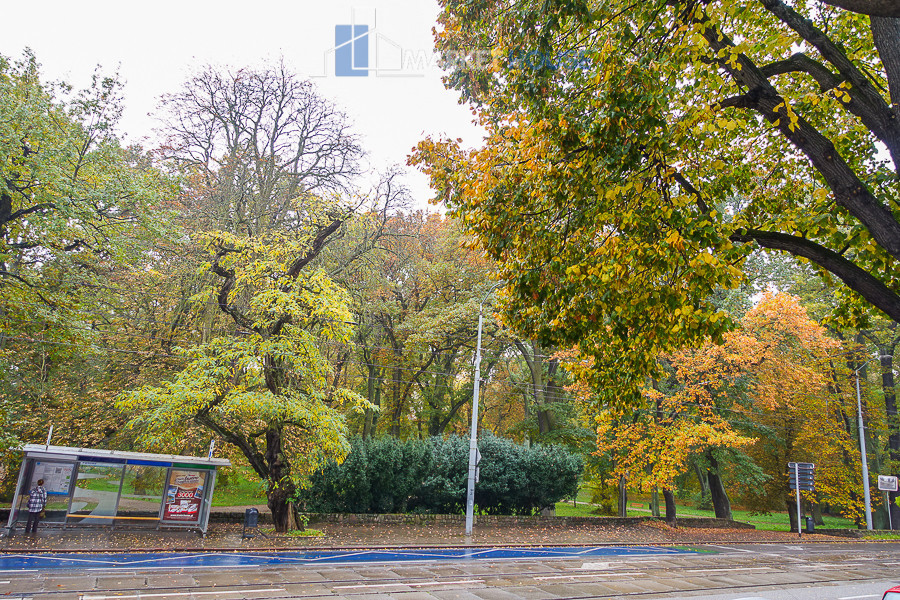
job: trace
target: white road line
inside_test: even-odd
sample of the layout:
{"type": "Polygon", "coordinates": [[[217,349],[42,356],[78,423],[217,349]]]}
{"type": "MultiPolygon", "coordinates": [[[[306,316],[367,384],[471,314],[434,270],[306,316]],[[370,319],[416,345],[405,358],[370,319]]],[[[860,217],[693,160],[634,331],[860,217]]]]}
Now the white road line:
{"type": "Polygon", "coordinates": [[[734,551],[739,552],[750,553],[754,553],[757,551],[751,550],[731,547],[722,545],[710,544],[710,546],[734,551]]]}
{"type": "Polygon", "coordinates": [[[851,596],[845,597],[841,597],[836,600],[854,600],[866,598],[877,598],[881,596],[880,594],[870,594],[868,595],[851,596]]]}
{"type": "Polygon", "coordinates": [[[772,569],[772,567],[764,566],[758,567],[733,567],[727,568],[713,567],[706,569],[694,569],[686,570],[686,572],[693,573],[707,573],[712,574],[721,572],[742,571],[765,569],[772,569]]]}
{"type": "Polygon", "coordinates": [[[458,580],[456,581],[430,582],[402,582],[387,584],[365,584],[346,586],[336,586],[332,588],[333,590],[344,589],[382,588],[403,586],[410,587],[436,586],[447,585],[460,585],[480,583],[484,583],[484,580],[458,580]]]}
{"type": "Polygon", "coordinates": [[[9,570],[0,570],[0,573],[5,573],[3,574],[9,573],[20,574],[26,572],[33,572],[39,570],[37,569],[11,569],[9,570]]]}
{"type": "Polygon", "coordinates": [[[7,580],[5,581],[0,581],[0,584],[7,584],[11,583],[11,582],[7,580]]]}
{"type": "Polygon", "coordinates": [[[542,581],[547,580],[569,579],[580,578],[602,577],[621,576],[637,576],[646,575],[646,572],[617,572],[613,573],[600,573],[576,575],[577,574],[565,575],[536,577],[533,579],[542,581]]]}
{"type": "Polygon", "coordinates": [[[833,568],[860,567],[865,566],[858,563],[809,563],[802,565],[797,565],[797,567],[804,567],[804,568],[816,570],[816,569],[833,568]]]}
{"type": "Polygon", "coordinates": [[[708,544],[708,546],[739,552],[755,554],[759,554],[761,556],[770,556],[785,560],[791,560],[797,562],[807,562],[807,560],[802,558],[796,557],[789,554],[785,554],[762,552],[757,551],[714,544],[708,544]]]}
{"type": "MultiPolygon", "coordinates": [[[[81,594],[81,600],[108,600],[137,599],[163,597],[185,597],[185,590],[179,592],[163,593],[143,593],[132,595],[97,595],[81,594]]],[[[238,590],[227,590],[203,592],[196,592],[188,591],[192,596],[213,595],[240,594],[277,592],[286,592],[285,588],[259,588],[261,589],[238,590]]]]}

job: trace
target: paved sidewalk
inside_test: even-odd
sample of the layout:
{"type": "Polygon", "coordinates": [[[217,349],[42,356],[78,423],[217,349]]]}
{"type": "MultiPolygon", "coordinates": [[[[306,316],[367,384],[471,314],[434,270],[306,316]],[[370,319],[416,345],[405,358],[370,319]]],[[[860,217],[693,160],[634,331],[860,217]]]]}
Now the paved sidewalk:
{"type": "MultiPolygon", "coordinates": [[[[0,539],[0,552],[90,551],[98,552],[315,549],[320,548],[434,547],[479,545],[506,546],[571,544],[586,545],[629,544],[675,544],[763,542],[797,543],[799,537],[794,533],[738,529],[708,529],[688,527],[670,528],[663,522],[649,521],[627,526],[609,525],[600,520],[589,525],[565,528],[546,523],[531,526],[511,525],[476,525],[471,537],[466,536],[462,523],[311,523],[309,527],[323,532],[321,537],[299,537],[277,536],[270,532],[268,538],[241,539],[242,525],[233,523],[212,523],[206,537],[201,537],[198,532],[165,530],[127,531],[104,528],[78,529],[41,528],[35,536],[27,536],[18,528],[13,536],[0,539]]],[[[852,541],[847,538],[818,534],[803,534],[802,542],[830,541],[852,541]]]]}

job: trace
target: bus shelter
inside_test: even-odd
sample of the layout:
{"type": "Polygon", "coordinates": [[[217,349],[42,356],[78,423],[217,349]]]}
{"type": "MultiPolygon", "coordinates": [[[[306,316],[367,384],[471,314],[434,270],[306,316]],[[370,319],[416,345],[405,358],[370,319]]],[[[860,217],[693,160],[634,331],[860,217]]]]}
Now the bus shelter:
{"type": "Polygon", "coordinates": [[[6,529],[12,532],[17,524],[27,521],[28,492],[43,478],[48,497],[42,525],[65,527],[93,526],[161,528],[170,527],[196,529],[206,534],[217,468],[231,465],[227,459],[204,458],[34,444],[24,446],[24,456],[6,529]]]}

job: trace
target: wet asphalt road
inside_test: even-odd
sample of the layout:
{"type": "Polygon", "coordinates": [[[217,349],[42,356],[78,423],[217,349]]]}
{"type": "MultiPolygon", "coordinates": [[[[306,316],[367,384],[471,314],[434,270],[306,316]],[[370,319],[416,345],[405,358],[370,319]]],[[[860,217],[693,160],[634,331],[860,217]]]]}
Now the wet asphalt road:
{"type": "Polygon", "coordinates": [[[307,598],[374,600],[551,600],[593,598],[645,599],[784,600],[878,600],[885,589],[900,584],[900,543],[862,543],[816,544],[699,545],[690,553],[667,547],[622,553],[594,552],[590,547],[567,553],[556,552],[533,557],[514,552],[495,556],[439,556],[429,552],[400,561],[384,554],[359,555],[356,560],[289,560],[287,555],[268,562],[248,553],[248,560],[236,560],[235,553],[216,563],[209,554],[182,556],[177,562],[151,561],[143,557],[129,565],[113,564],[109,555],[81,554],[82,563],[39,564],[7,562],[0,572],[0,599],[67,600],[157,600],[192,599],[217,600],[307,598]]]}

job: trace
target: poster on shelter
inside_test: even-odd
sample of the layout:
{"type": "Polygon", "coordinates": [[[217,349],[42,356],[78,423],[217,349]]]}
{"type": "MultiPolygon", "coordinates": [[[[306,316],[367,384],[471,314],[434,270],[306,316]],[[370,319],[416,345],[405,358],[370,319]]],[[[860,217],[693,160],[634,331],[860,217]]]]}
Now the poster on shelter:
{"type": "Polygon", "coordinates": [[[163,520],[186,522],[198,522],[200,517],[200,509],[207,472],[206,471],[173,469],[170,472],[163,515],[163,520]]]}
{"type": "Polygon", "coordinates": [[[75,464],[55,462],[36,461],[33,468],[31,485],[29,489],[37,485],[37,481],[43,479],[46,492],[52,495],[68,495],[70,487],[75,464]]]}

